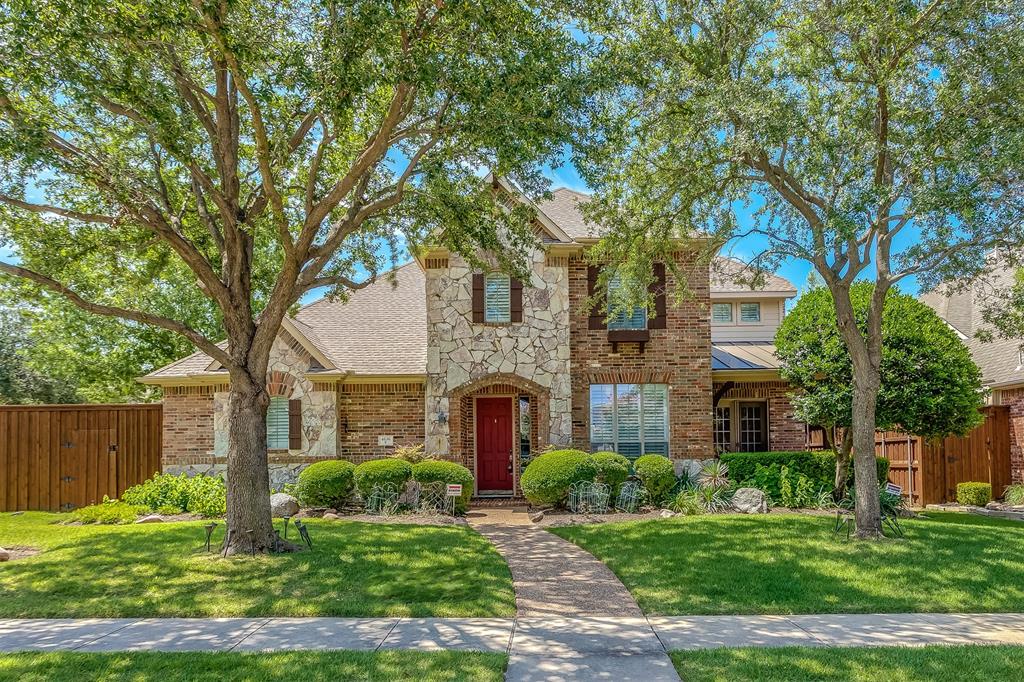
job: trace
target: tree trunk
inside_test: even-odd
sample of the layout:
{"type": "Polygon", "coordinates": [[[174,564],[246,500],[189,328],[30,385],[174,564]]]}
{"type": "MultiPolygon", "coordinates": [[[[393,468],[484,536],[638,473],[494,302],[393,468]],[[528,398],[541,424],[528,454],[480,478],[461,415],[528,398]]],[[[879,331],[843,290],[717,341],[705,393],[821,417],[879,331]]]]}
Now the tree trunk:
{"type": "Polygon", "coordinates": [[[856,537],[860,539],[878,539],[883,537],[881,519],[875,451],[875,413],[880,381],[880,371],[869,368],[859,371],[854,367],[854,389],[852,405],[852,447],[854,468],[856,537]]]}
{"type": "Polygon", "coordinates": [[[850,457],[852,446],[852,430],[846,427],[842,432],[842,440],[837,444],[834,440],[834,434],[828,439],[836,456],[836,464],[834,476],[834,483],[833,500],[838,503],[847,496],[847,481],[849,477],[850,457]]]}
{"type": "Polygon", "coordinates": [[[277,549],[271,514],[269,493],[270,489],[266,434],[266,416],[269,399],[265,386],[265,379],[258,380],[242,372],[232,372],[227,407],[228,442],[227,463],[227,526],[231,536],[226,548],[225,554],[246,553],[264,553],[277,549]]]}

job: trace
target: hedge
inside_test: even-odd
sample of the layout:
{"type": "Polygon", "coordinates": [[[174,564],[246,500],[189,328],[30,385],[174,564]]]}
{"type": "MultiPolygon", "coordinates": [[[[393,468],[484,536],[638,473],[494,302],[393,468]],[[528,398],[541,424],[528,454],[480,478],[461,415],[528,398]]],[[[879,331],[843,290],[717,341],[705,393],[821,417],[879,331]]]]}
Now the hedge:
{"type": "MultiPolygon", "coordinates": [[[[835,454],[830,451],[775,451],[771,452],[745,452],[723,453],[719,458],[728,465],[730,476],[739,487],[758,487],[775,499],[779,499],[779,475],[783,466],[788,468],[790,475],[802,475],[810,479],[815,489],[833,490],[834,486],[835,470],[835,454]]],[[[876,457],[878,480],[883,484],[888,478],[889,462],[886,458],[876,457]]],[[[850,481],[852,483],[853,474],[851,466],[850,481]]]]}
{"type": "Polygon", "coordinates": [[[467,511],[469,501],[473,493],[474,483],[473,475],[466,467],[454,462],[443,460],[424,460],[412,465],[412,476],[414,480],[422,484],[429,483],[462,484],[462,493],[456,502],[456,511],[461,513],[467,511]]]}
{"type": "Polygon", "coordinates": [[[340,507],[353,490],[356,465],[343,460],[328,460],[311,464],[299,473],[296,488],[297,498],[305,505],[315,507],[340,507]]]}
{"type": "Polygon", "coordinates": [[[991,484],[983,482],[962,482],[957,485],[957,502],[962,505],[980,506],[984,506],[992,500],[992,489],[991,484]]]}
{"type": "Polygon", "coordinates": [[[631,464],[628,458],[617,453],[611,452],[596,452],[591,456],[598,470],[596,481],[608,485],[613,500],[617,498],[619,489],[629,476],[631,464]]]}
{"type": "Polygon", "coordinates": [[[404,460],[393,458],[366,461],[356,466],[354,473],[355,486],[364,498],[368,498],[372,493],[374,487],[389,485],[393,487],[401,494],[407,481],[412,478],[412,465],[404,460]]]}
{"type": "Polygon", "coordinates": [[[533,505],[563,505],[568,497],[570,485],[585,481],[594,481],[599,470],[591,456],[583,451],[568,449],[547,452],[533,459],[525,469],[520,480],[520,486],[526,499],[533,505]]]}
{"type": "Polygon", "coordinates": [[[641,456],[634,461],[634,471],[649,495],[652,504],[661,504],[676,482],[674,466],[671,460],[665,456],[652,454],[641,456]]]}

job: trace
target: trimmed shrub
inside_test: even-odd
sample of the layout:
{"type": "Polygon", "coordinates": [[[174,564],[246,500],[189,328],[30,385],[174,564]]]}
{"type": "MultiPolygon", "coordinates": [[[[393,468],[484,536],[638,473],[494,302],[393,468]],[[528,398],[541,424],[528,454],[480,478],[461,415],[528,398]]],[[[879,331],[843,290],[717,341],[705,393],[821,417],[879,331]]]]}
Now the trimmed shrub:
{"type": "MultiPolygon", "coordinates": [[[[778,503],[782,497],[783,466],[786,470],[791,483],[806,478],[810,482],[803,485],[813,488],[815,493],[823,490],[832,491],[834,487],[835,469],[835,455],[830,451],[777,451],[773,452],[747,452],[723,453],[719,458],[728,465],[731,478],[738,487],[757,487],[778,503]]],[[[887,459],[879,457],[876,461],[879,482],[884,483],[887,479],[889,464],[887,459]]],[[[851,466],[850,481],[851,485],[853,475],[851,466]]]]}
{"type": "Polygon", "coordinates": [[[580,450],[565,449],[546,452],[533,459],[528,465],[521,476],[520,485],[527,500],[533,505],[563,505],[567,499],[570,486],[574,483],[595,480],[599,470],[591,456],[580,450]]]}
{"type": "Polygon", "coordinates": [[[456,511],[463,514],[468,508],[468,504],[473,492],[474,480],[471,472],[465,467],[455,462],[443,460],[424,460],[412,465],[412,479],[422,484],[439,482],[446,484],[462,484],[462,494],[456,501],[456,511]]]}
{"type": "Polygon", "coordinates": [[[120,499],[127,504],[142,507],[150,511],[165,513],[190,513],[209,517],[222,516],[226,511],[226,487],[223,479],[217,476],[198,475],[190,477],[184,472],[178,475],[156,473],[151,479],[125,490],[120,499]]]}
{"type": "Polygon", "coordinates": [[[356,467],[353,463],[343,460],[328,460],[311,464],[299,473],[294,491],[301,504],[314,507],[331,507],[339,508],[351,494],[354,487],[354,474],[356,467]]]}
{"type": "Polygon", "coordinates": [[[366,461],[355,467],[354,474],[355,485],[364,498],[370,496],[374,487],[388,485],[392,486],[401,493],[406,482],[412,478],[412,465],[402,459],[389,458],[366,461]]]}
{"type": "Polygon", "coordinates": [[[613,500],[617,498],[620,487],[628,478],[630,470],[630,460],[624,456],[613,452],[597,452],[591,456],[597,468],[596,481],[608,485],[613,500]]]}
{"type": "Polygon", "coordinates": [[[672,461],[667,457],[660,455],[645,455],[635,459],[634,468],[635,473],[648,493],[653,504],[660,504],[675,484],[676,478],[672,461]]]}
{"type": "Polygon", "coordinates": [[[1004,501],[1005,503],[1013,506],[1024,505],[1024,485],[1008,485],[1004,492],[1004,501]]]}
{"type": "Polygon", "coordinates": [[[127,524],[134,523],[138,516],[149,511],[146,507],[138,505],[131,505],[115,499],[110,499],[105,495],[103,502],[76,509],[70,513],[69,520],[84,523],[92,523],[109,525],[116,524],[127,524]]]}
{"type": "Polygon", "coordinates": [[[992,500],[992,491],[991,484],[983,482],[962,482],[957,485],[957,502],[962,505],[980,506],[984,506],[992,500]]]}

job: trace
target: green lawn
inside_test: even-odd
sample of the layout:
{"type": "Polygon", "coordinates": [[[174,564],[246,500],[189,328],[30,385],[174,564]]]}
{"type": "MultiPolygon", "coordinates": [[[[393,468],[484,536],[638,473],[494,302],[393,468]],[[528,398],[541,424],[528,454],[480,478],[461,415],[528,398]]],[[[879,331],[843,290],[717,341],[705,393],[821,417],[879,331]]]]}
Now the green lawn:
{"type": "Polygon", "coordinates": [[[960,514],[928,513],[930,518],[905,522],[906,539],[868,543],[849,542],[831,536],[832,518],[795,515],[746,516],[740,515],[682,517],[660,520],[556,528],[551,531],[580,545],[607,563],[632,593],[645,613],[667,615],[712,614],[769,614],[869,612],[1024,612],[1024,523],[960,514]]]}
{"type": "MultiPolygon", "coordinates": [[[[0,546],[34,546],[46,550],[36,556],[0,565],[0,617],[339,616],[487,617],[515,615],[514,596],[509,569],[490,543],[468,527],[309,521],[314,550],[285,555],[222,558],[205,552],[203,522],[116,526],[69,526],[53,524],[61,515],[42,513],[18,515],[0,514],[0,546]]],[[[221,541],[224,524],[219,523],[213,547],[221,541]]]]}
{"type": "Polygon", "coordinates": [[[1015,679],[1024,665],[1024,647],[1004,646],[930,646],[917,648],[902,647],[854,648],[739,648],[670,653],[671,657],[682,679],[691,682],[875,682],[990,682],[994,680],[1015,679]]]}
{"type": "Polygon", "coordinates": [[[33,653],[0,655],[0,679],[24,682],[78,682],[82,680],[149,682],[213,682],[279,680],[285,682],[301,681],[332,682],[339,680],[415,680],[419,682],[444,682],[462,680],[501,682],[506,662],[505,655],[492,653],[391,651],[373,652],[338,651],[334,652],[301,652],[260,654],[238,653],[33,653]]]}

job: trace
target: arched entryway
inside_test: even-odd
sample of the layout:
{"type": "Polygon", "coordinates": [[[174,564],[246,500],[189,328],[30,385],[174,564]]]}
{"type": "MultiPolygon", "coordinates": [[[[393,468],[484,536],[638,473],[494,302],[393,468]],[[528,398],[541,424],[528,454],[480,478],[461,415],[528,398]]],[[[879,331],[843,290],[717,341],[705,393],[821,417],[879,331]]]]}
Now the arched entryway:
{"type": "Polygon", "coordinates": [[[519,475],[531,458],[548,445],[549,391],[536,383],[513,374],[496,373],[465,384],[452,392],[450,402],[449,426],[452,456],[473,471],[476,484],[475,494],[481,496],[513,496],[519,491],[519,475]]]}

